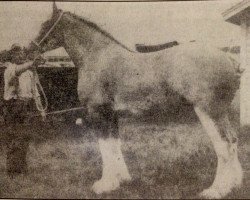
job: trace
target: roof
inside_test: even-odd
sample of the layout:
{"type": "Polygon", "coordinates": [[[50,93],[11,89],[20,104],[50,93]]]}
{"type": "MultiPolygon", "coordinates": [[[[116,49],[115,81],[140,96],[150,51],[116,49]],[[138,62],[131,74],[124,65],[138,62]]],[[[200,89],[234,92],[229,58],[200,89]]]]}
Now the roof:
{"type": "Polygon", "coordinates": [[[249,19],[250,19],[250,0],[244,0],[239,3],[238,3],[232,7],[222,13],[223,18],[228,22],[238,25],[241,25],[241,20],[245,18],[246,20],[249,19]]]}
{"type": "Polygon", "coordinates": [[[61,47],[50,51],[48,51],[43,54],[45,58],[48,57],[53,57],[51,56],[56,57],[69,57],[69,56],[64,48],[61,47]]]}
{"type": "Polygon", "coordinates": [[[66,51],[63,47],[62,47],[49,51],[45,52],[43,55],[47,61],[48,62],[44,63],[46,64],[39,67],[53,67],[51,68],[56,67],[75,67],[72,61],[61,61],[59,60],[55,62],[50,62],[49,58],[50,59],[57,58],[67,58],[71,59],[70,58],[66,51]]]}

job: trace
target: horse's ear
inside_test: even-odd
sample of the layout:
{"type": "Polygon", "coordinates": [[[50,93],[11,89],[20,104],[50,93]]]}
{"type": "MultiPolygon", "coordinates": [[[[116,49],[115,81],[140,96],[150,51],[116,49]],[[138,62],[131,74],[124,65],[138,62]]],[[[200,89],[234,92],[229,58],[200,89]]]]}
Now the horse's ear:
{"type": "Polygon", "coordinates": [[[53,2],[53,13],[57,13],[58,9],[56,4],[54,0],[53,2]]]}

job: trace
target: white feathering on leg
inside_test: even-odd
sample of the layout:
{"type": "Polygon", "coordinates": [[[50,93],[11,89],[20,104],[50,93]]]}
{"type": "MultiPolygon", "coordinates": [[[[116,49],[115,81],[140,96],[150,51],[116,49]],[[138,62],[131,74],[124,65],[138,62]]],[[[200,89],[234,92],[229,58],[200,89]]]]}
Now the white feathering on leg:
{"type": "Polygon", "coordinates": [[[120,139],[110,138],[106,138],[108,139],[100,139],[98,140],[101,154],[102,155],[103,167],[102,178],[93,185],[93,191],[99,194],[104,192],[108,192],[117,189],[120,185],[120,181],[125,180],[130,180],[131,178],[127,169],[121,150],[121,144],[120,139]]]}
{"type": "Polygon", "coordinates": [[[121,149],[121,140],[119,139],[117,139],[116,143],[115,141],[117,152],[116,150],[117,154],[116,152],[114,159],[118,162],[116,164],[117,168],[116,175],[120,181],[130,181],[131,179],[131,177],[127,168],[127,166],[124,159],[121,149]]]}
{"type": "Polygon", "coordinates": [[[221,198],[225,196],[230,192],[231,192],[232,188],[240,186],[242,181],[242,169],[238,159],[237,148],[237,144],[231,144],[231,146],[225,141],[223,141],[217,128],[213,120],[204,112],[197,107],[195,107],[195,111],[199,118],[203,126],[206,130],[212,142],[215,149],[218,160],[218,163],[215,178],[213,184],[207,189],[202,192],[201,196],[208,198],[217,198],[215,199],[221,198]]]}

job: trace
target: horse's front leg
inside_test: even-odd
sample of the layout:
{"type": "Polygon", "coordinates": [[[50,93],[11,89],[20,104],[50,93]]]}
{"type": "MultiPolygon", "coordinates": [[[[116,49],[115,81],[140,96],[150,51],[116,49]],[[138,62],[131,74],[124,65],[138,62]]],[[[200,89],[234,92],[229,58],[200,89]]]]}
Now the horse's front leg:
{"type": "Polygon", "coordinates": [[[93,186],[93,191],[98,194],[111,191],[117,189],[122,181],[128,181],[132,179],[129,173],[122,154],[121,149],[121,141],[119,137],[119,133],[118,116],[113,109],[111,104],[106,104],[98,107],[95,112],[99,113],[98,114],[98,120],[95,126],[96,126],[98,134],[98,140],[100,151],[102,158],[102,175],[101,179],[95,182],[93,186]]]}

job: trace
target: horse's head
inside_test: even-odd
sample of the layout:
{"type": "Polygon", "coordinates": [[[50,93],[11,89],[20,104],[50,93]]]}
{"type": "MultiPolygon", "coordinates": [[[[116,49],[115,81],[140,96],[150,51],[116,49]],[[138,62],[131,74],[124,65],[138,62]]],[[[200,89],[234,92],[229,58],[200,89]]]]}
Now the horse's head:
{"type": "Polygon", "coordinates": [[[54,1],[53,6],[53,12],[51,18],[44,22],[41,26],[39,33],[35,39],[30,43],[27,49],[27,50],[31,55],[35,52],[43,53],[44,52],[58,48],[62,46],[63,46],[63,36],[60,31],[63,25],[64,26],[61,22],[62,14],[63,16],[63,11],[57,8],[57,7],[54,1]]]}

